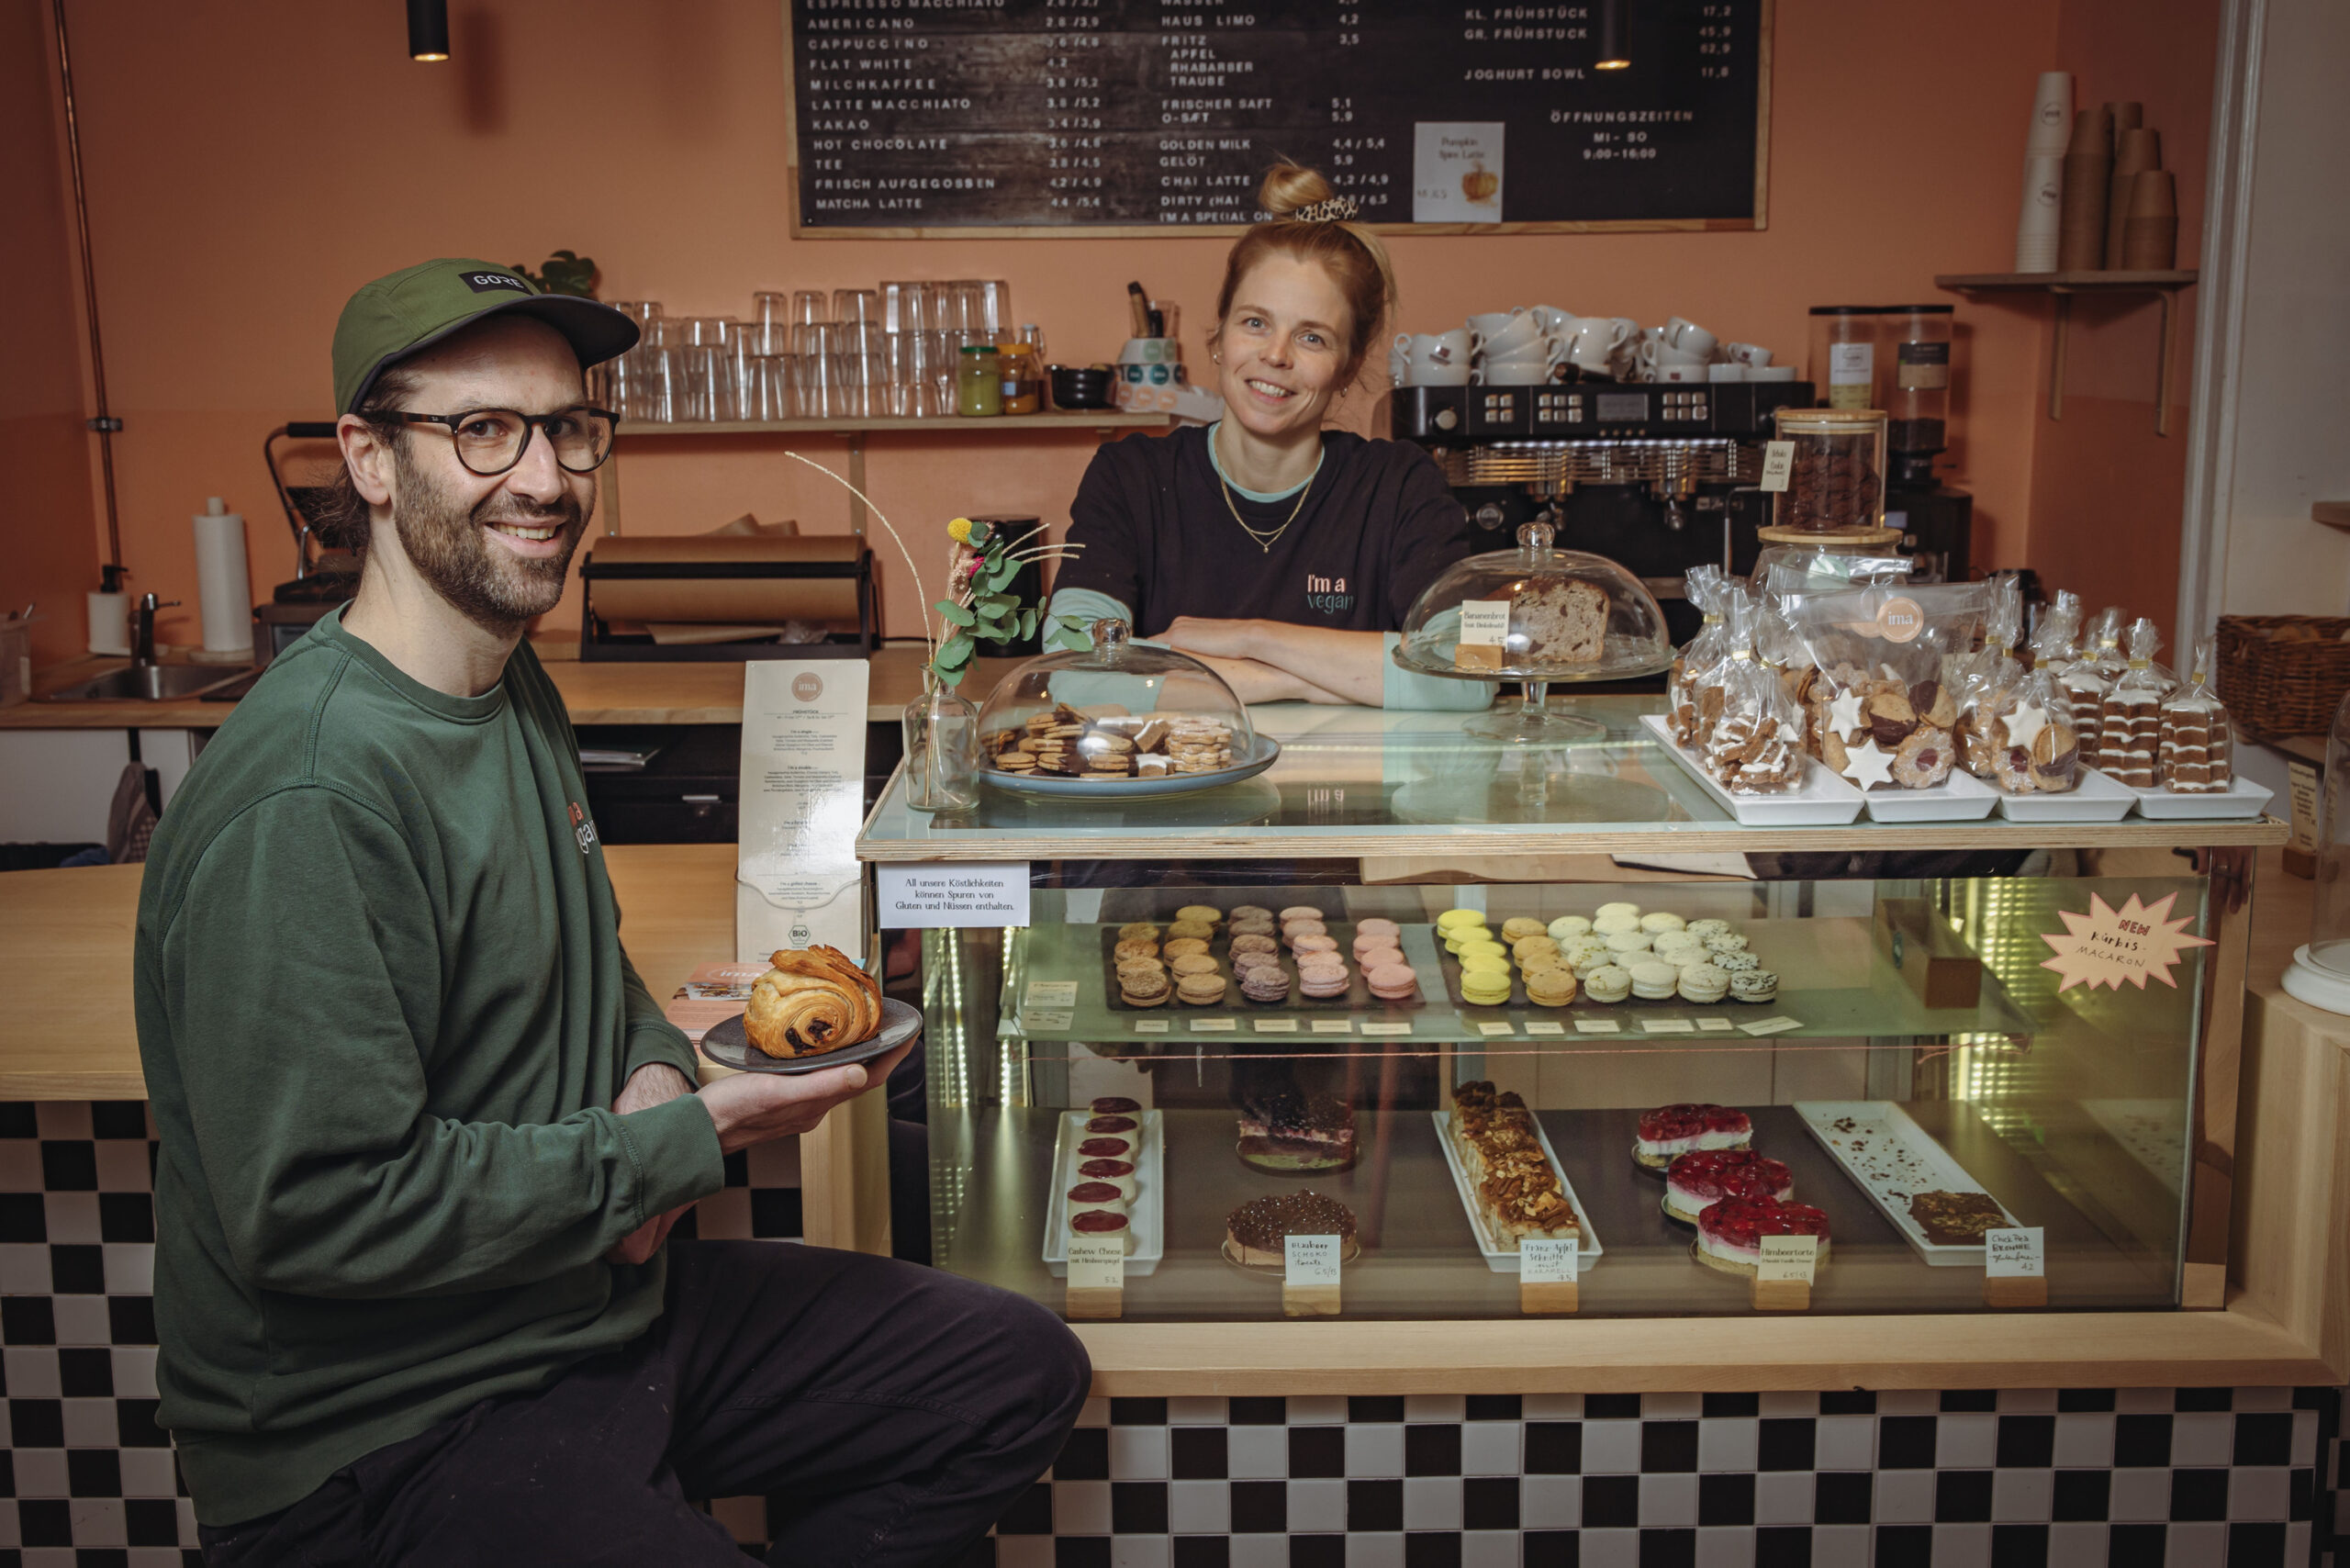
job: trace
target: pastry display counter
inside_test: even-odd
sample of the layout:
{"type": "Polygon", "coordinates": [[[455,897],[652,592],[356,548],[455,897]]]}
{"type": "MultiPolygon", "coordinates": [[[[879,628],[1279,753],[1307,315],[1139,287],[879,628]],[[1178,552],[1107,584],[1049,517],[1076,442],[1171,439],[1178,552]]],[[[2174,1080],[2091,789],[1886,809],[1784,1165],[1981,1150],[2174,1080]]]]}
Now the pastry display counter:
{"type": "Polygon", "coordinates": [[[1251,716],[1282,748],[1265,775],[1223,789],[1154,801],[1040,801],[990,790],[964,814],[912,813],[895,780],[859,840],[871,872],[914,863],[1027,862],[1028,924],[923,931],[933,1257],[939,1265],[1035,1297],[1079,1321],[1108,1394],[2323,1381],[2321,1348],[2227,1285],[2246,914],[2202,868],[2283,837],[2268,820],[2023,826],[2000,821],[1762,829],[1735,823],[1639,727],[1645,699],[1578,701],[1604,734],[1550,747],[1476,740],[1456,716],[1258,708],[1251,716]],[[1778,1233],[1818,1238],[1807,1290],[1754,1277],[1778,1233]],[[1290,1276],[1289,1236],[1339,1257],[1336,1289],[1290,1276]],[[1107,1293],[1092,1237],[1132,1238],[1107,1293]],[[2120,944],[2145,983],[2091,984],[2120,944]],[[1575,1239],[1572,1287],[1546,1288],[1575,1239]],[[1071,1240],[1088,1264],[1072,1290],[1071,1240]]]}

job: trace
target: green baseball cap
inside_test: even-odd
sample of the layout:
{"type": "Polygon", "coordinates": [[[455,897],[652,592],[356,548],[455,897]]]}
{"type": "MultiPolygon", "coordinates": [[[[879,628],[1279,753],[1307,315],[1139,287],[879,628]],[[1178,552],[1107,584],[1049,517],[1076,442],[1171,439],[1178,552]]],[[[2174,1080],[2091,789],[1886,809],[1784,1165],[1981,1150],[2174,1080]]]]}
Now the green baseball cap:
{"type": "Polygon", "coordinates": [[[353,411],[383,370],[479,320],[498,314],[524,315],[548,323],[570,342],[583,369],[618,356],[635,344],[640,335],[637,324],[621,311],[585,297],[543,293],[512,270],[472,259],[444,258],[422,263],[370,282],[359,289],[343,308],[332,342],[333,381],[338,414],[353,411]]]}

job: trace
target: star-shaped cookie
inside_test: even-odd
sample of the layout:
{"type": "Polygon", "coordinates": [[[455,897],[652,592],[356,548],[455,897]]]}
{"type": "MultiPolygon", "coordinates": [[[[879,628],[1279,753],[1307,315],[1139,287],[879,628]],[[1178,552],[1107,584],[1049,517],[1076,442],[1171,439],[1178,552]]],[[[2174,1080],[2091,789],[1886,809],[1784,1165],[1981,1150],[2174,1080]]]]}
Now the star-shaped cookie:
{"type": "Polygon", "coordinates": [[[1890,783],[1894,754],[1879,748],[1873,736],[1859,745],[1848,748],[1844,775],[1864,790],[1878,784],[1890,783]]]}
{"type": "Polygon", "coordinates": [[[2044,707],[2035,704],[2021,705],[2006,716],[2004,721],[2009,745],[2028,748],[2048,722],[2049,716],[2044,707]]]}
{"type": "Polygon", "coordinates": [[[1858,692],[1848,689],[1832,699],[1829,706],[1830,727],[1841,735],[1862,727],[1862,698],[1858,692]]]}

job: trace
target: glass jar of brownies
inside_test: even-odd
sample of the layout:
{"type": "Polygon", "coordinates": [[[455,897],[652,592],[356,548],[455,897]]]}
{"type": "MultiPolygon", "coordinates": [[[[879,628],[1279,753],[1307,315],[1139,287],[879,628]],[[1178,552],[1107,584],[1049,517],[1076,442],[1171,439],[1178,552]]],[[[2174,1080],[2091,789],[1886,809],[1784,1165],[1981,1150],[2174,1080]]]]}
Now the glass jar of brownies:
{"type": "Polygon", "coordinates": [[[1776,528],[1822,535],[1866,533],[1882,528],[1885,506],[1887,418],[1881,409],[1781,408],[1774,414],[1777,440],[1793,444],[1792,456],[1785,487],[1777,493],[1773,521],[1776,528]]]}

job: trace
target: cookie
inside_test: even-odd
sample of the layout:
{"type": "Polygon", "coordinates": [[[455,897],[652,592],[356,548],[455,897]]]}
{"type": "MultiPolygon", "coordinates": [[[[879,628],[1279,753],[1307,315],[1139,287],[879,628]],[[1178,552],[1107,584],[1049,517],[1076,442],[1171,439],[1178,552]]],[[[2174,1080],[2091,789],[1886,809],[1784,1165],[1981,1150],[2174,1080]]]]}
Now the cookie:
{"type": "Polygon", "coordinates": [[[1892,775],[1897,785],[1906,789],[1921,789],[1939,784],[1950,776],[1956,752],[1949,731],[1920,724],[1900,744],[1892,766],[1892,775]]]}

